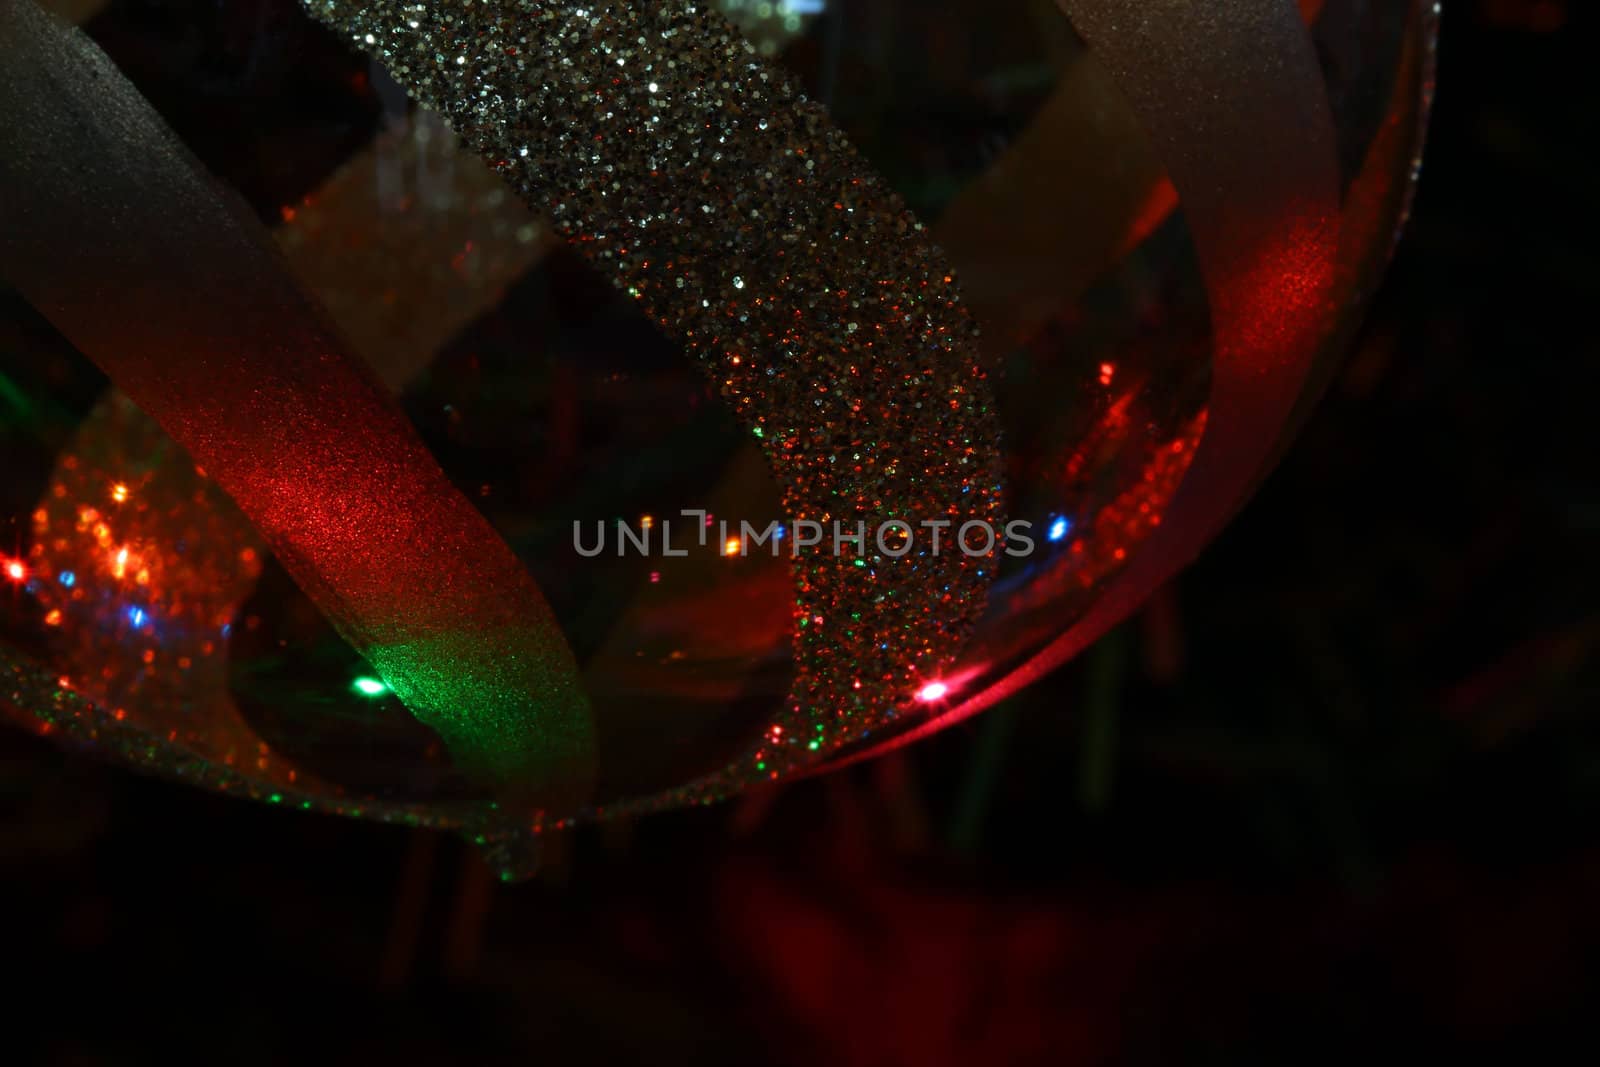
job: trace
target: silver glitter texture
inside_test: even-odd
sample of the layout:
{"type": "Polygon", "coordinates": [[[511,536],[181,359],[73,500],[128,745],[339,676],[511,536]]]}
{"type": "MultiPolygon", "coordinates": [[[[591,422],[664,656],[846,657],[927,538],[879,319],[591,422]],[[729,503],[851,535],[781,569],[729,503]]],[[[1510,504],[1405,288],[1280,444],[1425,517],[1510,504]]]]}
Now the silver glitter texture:
{"type": "MultiPolygon", "coordinates": [[[[583,254],[704,366],[768,454],[784,488],[787,515],[853,530],[893,519],[999,522],[1000,432],[973,322],[962,306],[951,269],[913,216],[785,74],[767,66],[725,18],[704,4],[674,0],[371,2],[305,0],[307,8],[377,60],[425,106],[435,109],[583,254]]],[[[950,662],[982,609],[995,562],[950,551],[930,554],[918,551],[896,561],[868,546],[864,566],[825,547],[795,562],[798,679],[788,702],[744,761],[672,799],[699,800],[817,761],[889,720],[950,662]]]]}

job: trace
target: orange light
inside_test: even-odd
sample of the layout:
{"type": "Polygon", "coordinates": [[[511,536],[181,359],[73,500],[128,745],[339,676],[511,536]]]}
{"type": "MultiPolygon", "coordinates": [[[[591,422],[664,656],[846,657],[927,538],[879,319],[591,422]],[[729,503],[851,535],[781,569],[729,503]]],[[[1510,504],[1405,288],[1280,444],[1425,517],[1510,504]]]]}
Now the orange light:
{"type": "Polygon", "coordinates": [[[129,490],[126,484],[118,483],[112,487],[111,494],[113,500],[119,504],[125,502],[128,498],[129,494],[129,490]]]}
{"type": "Polygon", "coordinates": [[[742,542],[738,537],[732,537],[727,539],[724,547],[725,551],[725,555],[730,556],[739,555],[742,542]]]}
{"type": "Polygon", "coordinates": [[[27,569],[21,561],[15,560],[7,561],[4,568],[6,576],[13,581],[19,583],[25,581],[27,577],[27,569]]]}

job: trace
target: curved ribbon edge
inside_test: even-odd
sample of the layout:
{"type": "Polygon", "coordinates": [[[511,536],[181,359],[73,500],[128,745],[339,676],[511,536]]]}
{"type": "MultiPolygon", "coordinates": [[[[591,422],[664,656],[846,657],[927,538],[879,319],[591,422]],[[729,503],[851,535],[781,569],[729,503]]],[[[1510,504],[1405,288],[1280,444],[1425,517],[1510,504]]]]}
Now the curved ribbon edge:
{"type": "MultiPolygon", "coordinates": [[[[301,0],[309,12],[384,65],[418,102],[439,111],[532,204],[547,205],[558,230],[700,362],[762,445],[784,488],[787,518],[851,525],[868,514],[994,520],[999,508],[998,426],[976,333],[950,268],[914,218],[791,78],[767,69],[722,15],[692,0],[640,5],[620,0],[488,0],[465,9],[392,0],[301,0]]],[[[891,556],[853,567],[845,556],[807,556],[794,564],[796,683],[770,724],[733,763],[666,794],[625,799],[610,812],[703,802],[820,761],[892,720],[954,657],[983,608],[993,575],[980,559],[944,553],[891,556]]]]}
{"type": "Polygon", "coordinates": [[[1295,0],[1224,0],[1200,5],[1183,0],[1148,0],[1134,8],[1121,0],[1056,0],[1140,114],[1172,178],[1195,245],[1212,310],[1214,361],[1208,427],[1189,470],[1158,527],[1086,615],[1018,668],[977,694],[907,731],[822,767],[823,772],[882,755],[958,724],[1063,665],[1132,613],[1153,590],[1189,564],[1247,498],[1273,457],[1281,425],[1290,417],[1312,365],[1323,329],[1336,312],[1333,288],[1339,244],[1340,186],[1332,115],[1314,47],[1295,0]]]}
{"type": "Polygon", "coordinates": [[[301,586],[418,717],[438,731],[467,771],[534,805],[570,808],[587,798],[594,776],[593,728],[571,650],[536,584],[488,523],[452,485],[369,370],[348,355],[322,309],[296,286],[259,224],[200,167],[110,61],[89,40],[23,0],[0,0],[0,32],[9,60],[0,71],[0,96],[8,121],[0,131],[0,177],[13,192],[4,199],[0,266],[14,286],[173,436],[250,517],[301,586]],[[151,298],[163,284],[190,297],[181,309],[151,298]]]}

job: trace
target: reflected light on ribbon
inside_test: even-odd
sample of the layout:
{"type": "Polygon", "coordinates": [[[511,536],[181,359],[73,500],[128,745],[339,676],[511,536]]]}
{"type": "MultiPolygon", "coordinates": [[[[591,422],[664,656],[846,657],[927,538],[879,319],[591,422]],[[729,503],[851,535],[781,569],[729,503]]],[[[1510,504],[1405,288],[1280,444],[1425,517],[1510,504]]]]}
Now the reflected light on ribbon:
{"type": "Polygon", "coordinates": [[[0,34],[8,59],[0,70],[0,180],[9,192],[0,202],[0,272],[168,432],[243,509],[299,584],[414,714],[441,734],[462,769],[526,803],[568,807],[586,798],[593,775],[592,726],[572,655],[537,586],[495,531],[449,481],[372,373],[346,352],[320,308],[293,283],[262,228],[228,194],[214,185],[103,53],[23,0],[0,0],[0,34]]]}
{"type": "Polygon", "coordinates": [[[1295,0],[1224,0],[1200,5],[1184,0],[1151,0],[1133,7],[1120,0],[1056,0],[1138,112],[1170,174],[1193,239],[1211,304],[1214,360],[1206,429],[1189,471],[1158,527],[1082,619],[1016,670],[959,704],[894,737],[838,760],[835,767],[890,751],[962,721],[1048,674],[1133,612],[1155,588],[1191,561],[1241,504],[1270,459],[1278,434],[1294,408],[1332,316],[1340,199],[1339,171],[1326,89],[1310,36],[1295,0]]]}

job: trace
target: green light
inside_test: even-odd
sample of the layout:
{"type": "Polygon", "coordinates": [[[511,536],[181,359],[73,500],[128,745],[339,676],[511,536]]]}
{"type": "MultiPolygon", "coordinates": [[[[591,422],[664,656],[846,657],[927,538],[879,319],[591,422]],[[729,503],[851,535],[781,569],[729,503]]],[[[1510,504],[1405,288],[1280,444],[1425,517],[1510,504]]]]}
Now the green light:
{"type": "Polygon", "coordinates": [[[376,698],[389,692],[389,687],[381,680],[371,677],[360,677],[353,681],[352,688],[361,695],[371,698],[376,698]]]}

